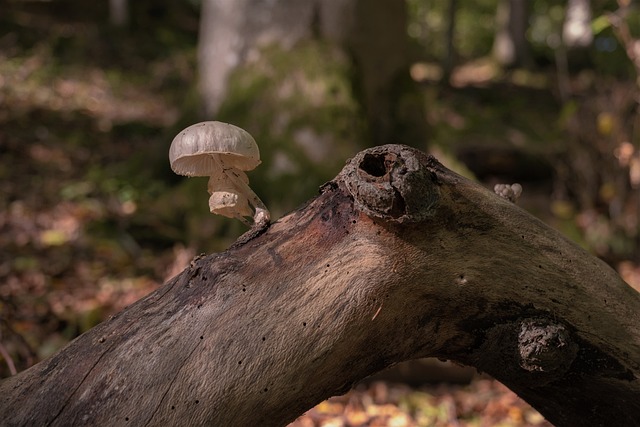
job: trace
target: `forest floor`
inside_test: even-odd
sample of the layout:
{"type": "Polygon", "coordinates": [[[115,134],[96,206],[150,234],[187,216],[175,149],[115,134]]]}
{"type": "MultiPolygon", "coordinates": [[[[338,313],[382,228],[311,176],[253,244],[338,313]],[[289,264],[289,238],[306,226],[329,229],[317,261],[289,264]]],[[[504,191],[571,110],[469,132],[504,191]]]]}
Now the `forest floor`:
{"type": "MultiPolygon", "coordinates": [[[[53,354],[69,341],[155,289],[184,268],[197,253],[224,249],[231,241],[188,240],[182,230],[194,226],[189,219],[171,210],[178,196],[170,191],[178,179],[169,170],[166,158],[169,144],[175,132],[196,119],[184,111],[194,111],[190,92],[183,89],[194,81],[195,50],[176,50],[116,66],[100,59],[101,52],[70,61],[77,42],[63,25],[54,32],[58,37],[32,43],[26,51],[11,32],[0,40],[0,379],[16,373],[53,354]]],[[[359,386],[347,394],[321,403],[290,426],[548,426],[542,417],[498,382],[479,376],[466,386],[441,384],[414,388],[403,385],[378,382],[359,386]]],[[[430,111],[432,123],[447,122],[441,129],[457,129],[474,120],[482,124],[484,138],[496,137],[504,129],[491,123],[491,99],[482,101],[482,97],[495,95],[476,87],[471,96],[463,90],[448,92],[440,107],[430,111]],[[473,103],[483,103],[482,117],[474,116],[473,103]],[[468,109],[453,107],[472,104],[468,109]]],[[[625,280],[640,284],[640,271],[637,265],[626,263],[625,280]]],[[[539,110],[522,110],[533,122],[542,120],[539,110]]],[[[100,36],[89,27],[80,30],[89,41],[100,36]]],[[[548,208],[532,201],[532,210],[548,213],[548,208]]],[[[501,94],[504,100],[514,97],[514,86],[501,94]]],[[[510,135],[517,140],[528,126],[510,135]]],[[[531,132],[543,132],[544,126],[532,127],[531,132]]],[[[435,96],[432,89],[426,89],[426,96],[435,96]]],[[[205,205],[198,215],[207,215],[205,205]]],[[[527,89],[521,96],[527,97],[532,93],[527,89]]],[[[502,123],[505,117],[495,116],[502,123]]]]}
{"type": "Polygon", "coordinates": [[[550,427],[551,425],[536,411],[497,381],[479,377],[466,386],[442,384],[412,388],[405,385],[376,382],[366,385],[359,385],[345,395],[332,398],[318,405],[300,417],[287,427],[419,427],[480,427],[499,426],[504,427],[527,426],[550,427]]]}

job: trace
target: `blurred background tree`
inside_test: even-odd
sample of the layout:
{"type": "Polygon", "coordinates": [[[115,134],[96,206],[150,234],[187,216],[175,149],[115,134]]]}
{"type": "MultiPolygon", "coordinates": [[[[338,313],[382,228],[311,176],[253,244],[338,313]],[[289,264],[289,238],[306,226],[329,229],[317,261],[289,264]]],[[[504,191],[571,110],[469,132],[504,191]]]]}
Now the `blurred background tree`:
{"type": "Polygon", "coordinates": [[[422,146],[424,139],[423,106],[417,93],[417,85],[410,80],[406,6],[397,0],[299,1],[294,0],[260,1],[205,0],[202,5],[198,54],[199,80],[205,117],[234,123],[248,130],[259,142],[263,152],[263,165],[253,174],[256,187],[270,201],[270,208],[279,216],[315,194],[319,185],[335,176],[350,155],[367,146],[401,141],[422,146]]]}
{"type": "Polygon", "coordinates": [[[25,368],[146,293],[183,268],[195,253],[224,250],[245,228],[241,223],[210,216],[207,205],[206,179],[183,179],[171,173],[167,160],[168,145],[179,130],[200,120],[225,120],[250,130],[260,145],[264,162],[250,177],[253,187],[278,218],[316,194],[318,186],[334,176],[348,157],[367,146],[391,142],[408,144],[436,154],[447,166],[492,186],[498,181],[523,183],[522,206],[612,264],[630,284],[640,284],[640,85],[640,12],[637,2],[626,0],[480,0],[473,2],[434,0],[312,0],[235,0],[111,0],[107,2],[0,0],[0,339],[0,376],[25,368]]]}

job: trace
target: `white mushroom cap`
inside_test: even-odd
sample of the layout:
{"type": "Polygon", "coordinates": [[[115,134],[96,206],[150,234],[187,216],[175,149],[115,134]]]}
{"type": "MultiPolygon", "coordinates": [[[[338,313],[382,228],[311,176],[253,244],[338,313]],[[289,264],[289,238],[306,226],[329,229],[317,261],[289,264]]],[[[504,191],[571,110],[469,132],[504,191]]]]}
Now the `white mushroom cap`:
{"type": "Polygon", "coordinates": [[[173,140],[169,152],[169,158],[172,170],[177,174],[189,176],[210,176],[219,173],[220,164],[224,167],[236,168],[240,170],[251,170],[261,163],[258,147],[253,137],[243,129],[230,124],[214,121],[206,121],[189,126],[178,134],[173,140]]]}
{"type": "Polygon", "coordinates": [[[208,121],[193,125],[180,132],[173,140],[170,148],[169,155],[172,170],[178,174],[190,176],[209,176],[208,191],[210,195],[209,206],[210,212],[238,219],[251,227],[251,223],[246,217],[253,217],[253,227],[263,228],[268,226],[270,219],[269,211],[264,204],[248,185],[248,177],[243,171],[254,169],[260,163],[258,146],[252,136],[241,128],[223,122],[208,121]]]}

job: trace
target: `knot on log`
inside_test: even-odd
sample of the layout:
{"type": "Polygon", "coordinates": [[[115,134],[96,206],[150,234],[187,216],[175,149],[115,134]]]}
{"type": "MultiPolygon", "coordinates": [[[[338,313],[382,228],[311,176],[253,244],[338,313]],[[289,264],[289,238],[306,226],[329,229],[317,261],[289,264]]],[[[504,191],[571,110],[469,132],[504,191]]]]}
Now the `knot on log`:
{"type": "Polygon", "coordinates": [[[530,372],[541,372],[548,373],[563,372],[568,369],[576,356],[578,351],[578,346],[572,338],[570,332],[562,325],[543,318],[530,318],[521,321],[518,337],[518,347],[520,358],[520,366],[530,372]]]}
{"type": "Polygon", "coordinates": [[[428,166],[434,162],[433,158],[411,147],[400,145],[384,145],[362,151],[349,161],[340,174],[337,180],[342,180],[354,200],[355,207],[369,216],[398,223],[411,222],[418,222],[432,215],[439,198],[439,187],[436,176],[428,166]]]}

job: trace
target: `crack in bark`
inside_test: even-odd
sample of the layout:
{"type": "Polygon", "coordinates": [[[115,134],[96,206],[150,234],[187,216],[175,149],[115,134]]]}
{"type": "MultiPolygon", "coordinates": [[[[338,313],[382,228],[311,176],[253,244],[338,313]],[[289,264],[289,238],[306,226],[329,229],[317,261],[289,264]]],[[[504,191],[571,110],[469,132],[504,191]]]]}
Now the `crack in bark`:
{"type": "Polygon", "coordinates": [[[83,378],[66,400],[62,405],[60,409],[50,422],[46,424],[47,427],[51,426],[62,413],[76,393],[81,388],[85,381],[93,371],[103,358],[106,354],[110,353],[116,344],[114,340],[109,348],[104,351],[98,358],[94,364],[89,368],[83,378]]]}
{"type": "Polygon", "coordinates": [[[187,361],[191,358],[193,354],[200,344],[201,344],[202,340],[198,340],[197,344],[194,347],[189,353],[182,361],[181,366],[177,369],[175,374],[169,383],[166,390],[163,394],[161,399],[146,423],[144,425],[145,427],[150,426],[152,421],[156,414],[162,406],[165,399],[167,395],[174,385],[176,379],[184,367],[187,361]]]}

